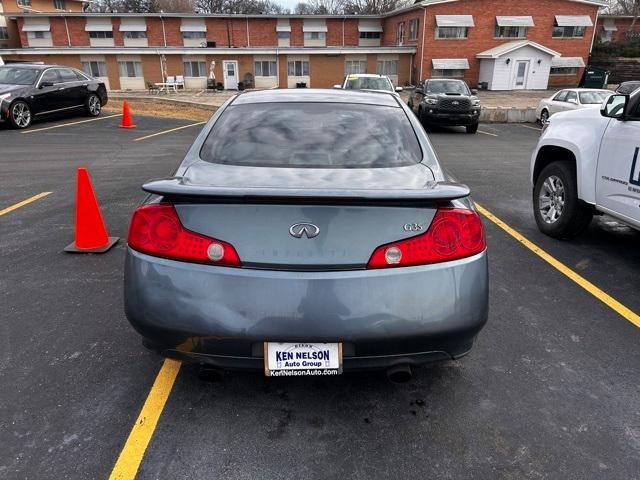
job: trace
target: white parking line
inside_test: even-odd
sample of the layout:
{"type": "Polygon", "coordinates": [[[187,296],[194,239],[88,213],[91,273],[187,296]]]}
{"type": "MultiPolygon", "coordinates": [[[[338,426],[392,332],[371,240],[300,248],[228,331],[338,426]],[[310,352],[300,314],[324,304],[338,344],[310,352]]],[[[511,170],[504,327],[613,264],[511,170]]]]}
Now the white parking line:
{"type": "Polygon", "coordinates": [[[542,131],[542,129],[538,127],[535,127],[523,124],[517,124],[520,126],[524,128],[526,128],[538,131],[542,131]]]}
{"type": "Polygon", "coordinates": [[[479,130],[478,129],[477,133],[491,136],[496,137],[500,136],[499,135],[488,132],[483,131],[479,130]]]}
{"type": "Polygon", "coordinates": [[[158,136],[170,133],[188,128],[192,127],[206,124],[206,122],[202,121],[204,122],[199,122],[178,127],[162,131],[152,134],[137,138],[134,139],[135,142],[141,141],[158,136]]]}
{"type": "Polygon", "coordinates": [[[38,132],[43,131],[55,129],[81,124],[103,120],[112,118],[122,116],[122,114],[114,114],[116,115],[103,116],[86,120],[78,121],[46,127],[35,129],[31,129],[20,132],[23,134],[29,134],[38,132]]]}

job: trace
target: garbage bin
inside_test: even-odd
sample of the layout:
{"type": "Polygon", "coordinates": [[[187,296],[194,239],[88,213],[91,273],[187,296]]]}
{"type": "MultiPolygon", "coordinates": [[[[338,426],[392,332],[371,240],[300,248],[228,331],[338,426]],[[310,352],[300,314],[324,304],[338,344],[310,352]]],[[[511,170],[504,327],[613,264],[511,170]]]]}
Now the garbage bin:
{"type": "Polygon", "coordinates": [[[583,78],[581,82],[580,87],[587,88],[593,88],[602,89],[606,88],[608,84],[608,80],[610,72],[605,69],[598,67],[587,66],[583,75],[583,78]]]}

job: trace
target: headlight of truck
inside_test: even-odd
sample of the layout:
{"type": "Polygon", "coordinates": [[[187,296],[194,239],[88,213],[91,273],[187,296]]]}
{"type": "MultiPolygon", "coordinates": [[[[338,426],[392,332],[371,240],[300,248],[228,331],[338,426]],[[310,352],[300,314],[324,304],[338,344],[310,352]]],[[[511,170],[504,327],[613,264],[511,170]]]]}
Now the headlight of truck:
{"type": "Polygon", "coordinates": [[[480,105],[480,100],[478,99],[474,99],[472,105],[475,107],[479,107],[480,105]]]}

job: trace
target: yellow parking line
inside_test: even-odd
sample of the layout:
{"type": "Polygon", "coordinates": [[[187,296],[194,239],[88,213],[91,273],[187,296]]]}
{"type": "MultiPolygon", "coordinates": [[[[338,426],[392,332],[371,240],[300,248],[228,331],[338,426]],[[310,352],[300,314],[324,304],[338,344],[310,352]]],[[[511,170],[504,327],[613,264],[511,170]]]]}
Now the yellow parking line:
{"type": "Polygon", "coordinates": [[[165,359],[136,421],[112,471],[109,480],[134,480],[145,452],[154,432],[161,414],[172,389],[181,366],[179,361],[165,359]]]}
{"type": "Polygon", "coordinates": [[[555,258],[535,244],[527,239],[522,235],[490,212],[476,203],[476,206],[479,212],[528,249],[548,263],[570,279],[627,320],[631,323],[640,328],[640,316],[625,306],[555,258]]]}
{"type": "Polygon", "coordinates": [[[497,136],[499,135],[491,133],[479,130],[477,130],[477,134],[478,133],[495,137],[499,137],[497,136]]]}
{"type": "Polygon", "coordinates": [[[15,204],[1,210],[0,211],[0,216],[7,214],[17,209],[35,201],[48,195],[53,192],[42,192],[15,204]]]}
{"type": "Polygon", "coordinates": [[[517,124],[520,126],[524,128],[526,128],[538,131],[542,131],[542,129],[538,127],[535,127],[523,124],[517,124]]]}
{"type": "Polygon", "coordinates": [[[29,134],[38,132],[43,131],[55,129],[87,123],[103,120],[116,117],[122,116],[122,114],[115,114],[113,115],[105,116],[79,121],[62,124],[42,128],[25,130],[20,133],[25,134],[29,134]]]}
{"type": "Polygon", "coordinates": [[[197,123],[191,124],[178,127],[162,131],[152,134],[134,139],[134,141],[141,141],[158,136],[170,133],[184,129],[205,124],[207,122],[199,122],[197,123]]]}

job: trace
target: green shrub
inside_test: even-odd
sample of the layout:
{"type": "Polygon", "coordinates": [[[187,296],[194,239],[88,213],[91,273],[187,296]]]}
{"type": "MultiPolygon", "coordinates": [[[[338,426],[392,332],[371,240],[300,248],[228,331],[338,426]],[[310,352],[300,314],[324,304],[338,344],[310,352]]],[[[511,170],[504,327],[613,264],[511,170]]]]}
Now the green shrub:
{"type": "Polygon", "coordinates": [[[640,57],[640,40],[636,39],[631,41],[619,42],[606,42],[608,43],[597,42],[594,46],[592,57],[605,59],[609,57],[627,57],[625,58],[634,57],[640,57]]]}

